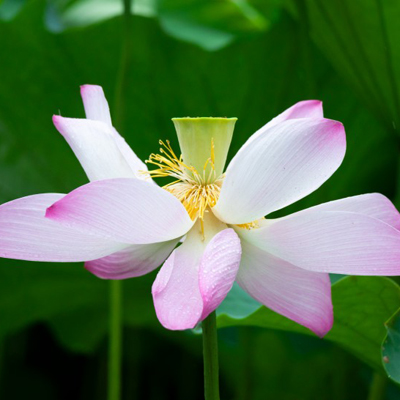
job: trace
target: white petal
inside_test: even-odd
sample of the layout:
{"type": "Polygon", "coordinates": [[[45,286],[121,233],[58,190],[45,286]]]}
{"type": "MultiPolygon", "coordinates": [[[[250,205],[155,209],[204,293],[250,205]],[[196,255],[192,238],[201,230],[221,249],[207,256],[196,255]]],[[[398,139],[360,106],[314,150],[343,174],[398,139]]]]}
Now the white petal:
{"type": "Polygon", "coordinates": [[[324,119],[295,119],[282,122],[268,129],[266,133],[242,148],[233,159],[228,167],[221,191],[219,199],[213,210],[217,217],[230,224],[241,224],[250,222],[297,201],[311,193],[319,187],[332,175],[342,162],[346,148],[344,128],[340,122],[324,119]]]}
{"type": "Polygon", "coordinates": [[[154,183],[151,177],[145,175],[140,171],[147,171],[148,169],[147,165],[142,161],[139,158],[133,151],[122,136],[113,128],[115,141],[120,151],[133,172],[136,178],[150,182],[154,183]]]}
{"type": "Polygon", "coordinates": [[[302,213],[320,211],[344,211],[353,212],[370,216],[380,220],[400,230],[400,214],[390,200],[386,197],[379,193],[358,195],[325,203],[303,210],[302,213]]]}
{"type": "Polygon", "coordinates": [[[400,231],[382,221],[367,215],[352,212],[340,211],[323,211],[316,210],[308,210],[293,214],[287,217],[274,220],[265,220],[262,227],[248,231],[241,229],[239,235],[256,246],[294,265],[311,271],[358,275],[400,275],[400,231]]]}

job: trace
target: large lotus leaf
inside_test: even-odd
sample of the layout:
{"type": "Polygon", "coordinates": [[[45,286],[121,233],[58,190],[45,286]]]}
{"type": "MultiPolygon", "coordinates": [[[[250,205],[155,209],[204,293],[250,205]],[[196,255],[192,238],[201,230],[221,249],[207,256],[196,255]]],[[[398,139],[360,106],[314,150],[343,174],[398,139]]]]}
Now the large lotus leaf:
{"type": "Polygon", "coordinates": [[[383,365],[389,377],[390,377],[397,382],[400,383],[400,310],[397,310],[395,314],[386,322],[385,326],[387,330],[387,334],[383,342],[382,351],[383,356],[382,361],[383,361],[383,365]]]}
{"type": "MultiPolygon", "coordinates": [[[[400,306],[400,288],[393,280],[383,277],[356,277],[352,276],[341,279],[332,285],[332,295],[334,307],[334,325],[331,331],[326,335],[326,339],[339,344],[376,369],[382,369],[382,362],[381,345],[386,333],[385,323],[400,306]]],[[[236,319],[223,314],[218,317],[218,327],[244,325],[278,329],[313,335],[309,330],[274,312],[269,309],[263,307],[247,318],[236,319]]],[[[393,365],[399,365],[399,357],[392,357],[391,361],[393,365]]]]}
{"type": "Polygon", "coordinates": [[[400,17],[400,3],[395,0],[356,0],[352,1],[342,0],[338,1],[306,0],[307,1],[291,2],[291,9],[301,23],[309,27],[313,38],[319,47],[339,73],[345,77],[359,97],[367,106],[391,128],[398,132],[400,117],[400,88],[399,84],[400,68],[400,49],[398,45],[400,38],[400,31],[398,21],[400,17]]]}

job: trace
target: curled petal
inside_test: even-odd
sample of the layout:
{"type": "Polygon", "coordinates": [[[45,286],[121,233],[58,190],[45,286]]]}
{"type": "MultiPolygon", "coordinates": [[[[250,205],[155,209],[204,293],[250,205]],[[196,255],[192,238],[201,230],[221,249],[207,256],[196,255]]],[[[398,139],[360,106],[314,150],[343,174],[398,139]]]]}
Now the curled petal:
{"type": "Polygon", "coordinates": [[[0,257],[34,261],[69,262],[85,261],[103,257],[125,248],[127,244],[120,243],[85,233],[61,225],[44,217],[46,208],[63,197],[63,194],[42,194],[25,197],[15,200],[0,206],[0,257]]]}
{"type": "Polygon", "coordinates": [[[104,94],[102,87],[95,85],[81,85],[81,95],[84,105],[87,120],[88,119],[103,122],[110,126],[112,126],[110,111],[109,106],[104,94]]]}
{"type": "Polygon", "coordinates": [[[231,224],[244,224],[260,218],[274,211],[282,208],[308,195],[318,188],[332,175],[342,162],[346,148],[344,127],[340,122],[324,119],[294,119],[284,121],[269,128],[265,134],[258,137],[240,150],[229,164],[218,201],[213,211],[221,220],[231,224]]]}
{"type": "Polygon", "coordinates": [[[120,177],[136,177],[143,180],[151,180],[138,171],[147,171],[147,165],[140,160],[121,136],[112,126],[109,107],[102,88],[95,85],[83,85],[81,88],[81,94],[85,109],[87,119],[78,119],[64,118],[60,116],[54,116],[53,119],[55,126],[67,141],[84,168],[86,173],[91,181],[105,179],[120,177]]]}
{"type": "Polygon", "coordinates": [[[104,279],[125,279],[144,275],[152,271],[161,265],[172,251],[178,242],[177,240],[170,241],[152,244],[140,245],[132,245],[120,251],[99,259],[91,261],[85,262],[85,268],[97,276],[104,279]]]}
{"type": "Polygon", "coordinates": [[[240,235],[245,240],[249,241],[254,245],[294,265],[311,271],[358,275],[400,275],[400,231],[380,220],[369,216],[353,212],[341,211],[322,211],[317,208],[296,213],[284,218],[273,220],[266,220],[261,228],[246,232],[241,229],[240,235]]]}
{"type": "Polygon", "coordinates": [[[85,171],[90,181],[114,178],[128,177],[135,178],[135,173],[126,160],[117,143],[113,128],[103,122],[81,119],[66,118],[55,115],[53,119],[54,124],[59,132],[63,135],[74,152],[85,171]]]}
{"type": "Polygon", "coordinates": [[[233,229],[226,229],[216,234],[206,246],[202,241],[195,226],[184,243],[174,251],[161,268],[153,285],[152,292],[157,316],[163,326],[172,330],[181,330],[193,328],[210,313],[217,308],[232,287],[239,266],[241,253],[240,242],[233,229]]]}
{"type": "Polygon", "coordinates": [[[132,244],[147,244],[171,240],[182,236],[187,233],[194,223],[190,218],[186,210],[179,200],[171,194],[157,186],[137,179],[127,179],[121,178],[93,182],[78,188],[67,195],[47,209],[46,217],[56,221],[66,226],[78,229],[111,240],[132,244]]]}
{"type": "Polygon", "coordinates": [[[321,338],[331,329],[333,322],[333,310],[331,298],[331,286],[328,274],[312,272],[299,268],[256,247],[247,242],[242,242],[243,253],[240,267],[237,277],[237,281],[242,288],[258,301],[274,311],[310,329],[321,338]]]}
{"type": "MultiPolygon", "coordinates": [[[[112,135],[120,151],[133,172],[138,179],[148,180],[152,182],[151,178],[147,178],[139,171],[147,171],[147,165],[139,159],[125,140],[112,126],[109,106],[104,94],[103,90],[100,86],[92,85],[83,85],[81,88],[81,94],[85,108],[86,118],[91,120],[95,120],[103,122],[110,126],[112,135]]],[[[119,176],[109,176],[109,178],[125,176],[121,175],[119,176]]]]}

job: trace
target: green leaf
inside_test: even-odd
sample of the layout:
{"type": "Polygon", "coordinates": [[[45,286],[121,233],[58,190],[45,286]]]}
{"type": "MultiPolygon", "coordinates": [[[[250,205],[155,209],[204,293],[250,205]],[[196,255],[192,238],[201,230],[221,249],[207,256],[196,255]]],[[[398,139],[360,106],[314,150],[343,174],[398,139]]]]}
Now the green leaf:
{"type": "MultiPolygon", "coordinates": [[[[131,13],[137,16],[158,18],[161,26],[169,35],[180,40],[195,44],[207,50],[213,51],[223,48],[237,39],[245,36],[262,32],[269,26],[269,21],[245,0],[185,0],[134,0],[131,6],[131,13]]],[[[52,32],[60,32],[72,28],[80,28],[103,22],[123,14],[123,0],[53,0],[48,2],[44,15],[45,25],[52,32]]],[[[25,4],[27,0],[7,0],[0,7],[0,20],[10,20],[17,16],[25,4]]],[[[280,6],[280,1],[276,0],[271,3],[272,15],[280,6]]]]}
{"type": "Polygon", "coordinates": [[[400,383],[400,309],[386,322],[385,326],[387,331],[387,334],[384,339],[382,347],[382,355],[383,365],[389,377],[398,383],[400,383]]]}
{"type": "Polygon", "coordinates": [[[255,8],[251,7],[247,1],[241,0],[236,1],[226,0],[161,0],[159,3],[159,13],[160,23],[164,30],[173,37],[195,44],[207,50],[214,51],[223,48],[237,38],[242,36],[261,32],[268,27],[268,22],[255,8]]]}
{"type": "MultiPolygon", "coordinates": [[[[0,268],[1,279],[0,286],[0,341],[11,332],[17,331],[28,325],[38,321],[48,321],[56,336],[64,344],[76,352],[87,352],[94,351],[105,336],[108,328],[109,308],[108,302],[109,294],[109,288],[108,281],[99,279],[77,265],[49,263],[32,263],[28,265],[16,260],[2,260],[0,268]]],[[[154,273],[140,278],[128,280],[124,283],[123,299],[125,324],[133,326],[159,326],[154,310],[150,292],[152,283],[155,277],[154,273]]]]}
{"type": "Polygon", "coordinates": [[[232,318],[239,319],[245,318],[253,313],[262,306],[262,305],[251,297],[244,291],[240,287],[235,281],[233,287],[217,310],[217,315],[227,315],[232,318]]]}
{"type": "Polygon", "coordinates": [[[6,260],[2,263],[1,274],[3,282],[0,295],[0,313],[1,317],[0,332],[0,337],[4,337],[10,332],[16,331],[27,325],[37,321],[44,321],[54,316],[61,315],[66,313],[79,311],[83,305],[87,306],[94,305],[99,309],[104,309],[107,305],[104,294],[106,290],[106,282],[94,279],[87,273],[70,265],[44,264],[33,264],[31,268],[24,268],[19,261],[6,260]]]}
{"type": "Polygon", "coordinates": [[[6,21],[10,20],[16,16],[25,4],[27,0],[2,0],[4,1],[0,1],[0,20],[4,20],[6,21]]]}
{"type": "Polygon", "coordinates": [[[79,309],[70,309],[64,312],[48,316],[48,324],[52,330],[54,335],[63,346],[76,353],[94,353],[99,347],[102,341],[106,338],[108,330],[108,322],[109,316],[107,304],[101,309],[98,304],[90,305],[81,304],[79,309]]]}
{"type": "Polygon", "coordinates": [[[346,78],[363,102],[380,118],[390,127],[398,131],[400,119],[400,49],[398,45],[400,38],[400,32],[398,28],[398,21],[400,17],[400,3],[396,1],[370,0],[341,1],[307,0],[294,3],[297,16],[302,23],[310,26],[311,34],[316,43],[339,73],[346,78]]]}
{"type": "MultiPolygon", "coordinates": [[[[339,344],[376,369],[382,369],[381,344],[385,335],[385,322],[400,306],[400,287],[390,279],[382,277],[357,277],[353,276],[344,278],[332,285],[332,294],[334,309],[334,325],[331,331],[326,335],[326,339],[339,344]]],[[[228,326],[253,326],[276,329],[313,335],[307,328],[297,324],[265,307],[263,307],[245,319],[235,319],[226,315],[218,315],[218,324],[220,328],[228,326]]]]}
{"type": "MultiPolygon", "coordinates": [[[[78,0],[76,1],[71,0],[67,1],[58,1],[49,3],[46,12],[46,25],[51,32],[61,32],[70,28],[85,27],[93,24],[100,23],[109,19],[114,18],[123,14],[123,1],[119,0],[78,0]]],[[[134,15],[146,17],[156,17],[157,13],[157,0],[136,0],[132,2],[131,11],[134,15]]]]}

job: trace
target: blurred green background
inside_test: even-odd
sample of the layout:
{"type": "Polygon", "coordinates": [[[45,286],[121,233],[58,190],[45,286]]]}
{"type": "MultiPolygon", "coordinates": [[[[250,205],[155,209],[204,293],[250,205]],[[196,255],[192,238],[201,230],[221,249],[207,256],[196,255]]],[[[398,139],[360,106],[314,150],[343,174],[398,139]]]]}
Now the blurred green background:
{"type": "MultiPolygon", "coordinates": [[[[322,202],[369,192],[382,192],[400,206],[398,179],[400,100],[400,2],[393,0],[134,0],[129,21],[122,16],[122,0],[3,0],[0,4],[0,202],[31,194],[46,192],[65,193],[88,181],[66,142],[52,125],[51,116],[85,117],[78,89],[81,84],[100,84],[105,90],[118,129],[142,160],[158,149],[158,139],[170,139],[175,149],[177,142],[171,118],[186,116],[224,116],[239,117],[230,153],[230,158],[254,131],[295,102],[307,99],[322,99],[326,117],[344,122],[349,146],[342,167],[320,190],[279,214],[284,214],[322,202]]],[[[222,399],[247,400],[368,399],[398,399],[400,375],[400,323],[396,311],[400,306],[400,288],[392,279],[370,278],[345,278],[334,284],[335,327],[324,341],[316,338],[304,329],[248,300],[237,288],[219,309],[221,374],[222,399]],[[371,386],[378,389],[376,397],[371,397],[371,386]],[[385,379],[388,373],[395,381],[385,379]]],[[[108,283],[89,274],[81,264],[43,264],[0,259],[0,399],[106,399],[108,301],[108,283]]],[[[124,322],[123,399],[203,399],[201,337],[194,332],[170,332],[161,327],[154,313],[150,291],[156,272],[148,276],[124,281],[124,322]]]]}

